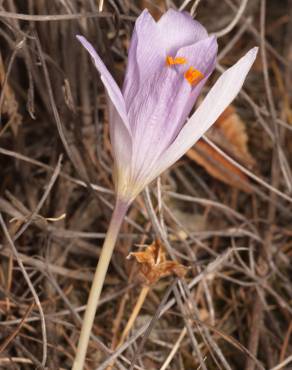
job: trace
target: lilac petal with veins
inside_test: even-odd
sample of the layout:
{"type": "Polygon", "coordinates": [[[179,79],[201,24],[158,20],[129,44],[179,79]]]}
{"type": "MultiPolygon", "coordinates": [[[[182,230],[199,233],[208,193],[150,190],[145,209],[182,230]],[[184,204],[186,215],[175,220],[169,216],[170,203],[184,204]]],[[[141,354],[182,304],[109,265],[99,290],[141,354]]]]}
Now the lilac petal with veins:
{"type": "MultiPolygon", "coordinates": [[[[123,96],[118,86],[106,67],[91,44],[82,36],[77,36],[77,38],[90,54],[94,62],[95,66],[101,75],[101,79],[106,89],[109,99],[109,113],[110,131],[114,157],[118,171],[119,172],[123,171],[124,172],[123,176],[127,176],[129,169],[126,164],[131,161],[132,153],[132,140],[130,127],[123,96]]],[[[117,178],[117,182],[122,181],[117,178]]],[[[120,177],[119,173],[115,176],[120,177]]]]}
{"type": "Polygon", "coordinates": [[[166,54],[162,44],[162,40],[158,31],[157,23],[153,19],[148,10],[144,10],[137,19],[134,30],[129,51],[128,61],[124,84],[123,87],[123,93],[127,108],[128,110],[132,103],[132,102],[140,87],[159,70],[163,67],[166,54]]]}
{"type": "Polygon", "coordinates": [[[191,86],[185,83],[183,76],[173,69],[164,67],[160,74],[157,74],[154,79],[145,82],[144,88],[139,91],[139,96],[132,105],[128,113],[129,118],[133,125],[133,157],[132,161],[133,173],[133,177],[136,181],[152,163],[169,145],[172,141],[177,125],[181,123],[175,118],[181,116],[184,105],[190,94],[191,90],[191,86]],[[177,107],[174,113],[172,107],[177,107]]]}
{"type": "Polygon", "coordinates": [[[83,46],[84,46],[91,56],[94,62],[96,68],[99,72],[101,76],[101,79],[113,104],[114,104],[122,119],[126,127],[129,129],[129,124],[126,111],[126,108],[123,96],[120,89],[113,78],[94,48],[83,36],[77,35],[77,38],[83,46]]]}
{"type": "Polygon", "coordinates": [[[211,36],[192,45],[184,46],[177,51],[177,56],[183,55],[187,61],[187,65],[193,66],[194,68],[198,70],[204,74],[204,76],[209,76],[213,70],[215,66],[215,62],[217,54],[218,48],[216,37],[211,36]]]}
{"type": "Polygon", "coordinates": [[[181,129],[195,102],[200,90],[214,68],[217,51],[217,40],[213,37],[209,37],[191,46],[184,47],[177,52],[177,57],[184,56],[186,60],[186,65],[174,65],[167,67],[164,66],[159,75],[154,74],[154,78],[150,81],[146,81],[139,93],[139,98],[136,99],[128,113],[130,122],[136,121],[133,132],[133,164],[135,180],[139,179],[143,177],[143,172],[149,168],[173,141],[181,129]],[[205,75],[203,80],[196,86],[192,86],[184,77],[184,72],[190,63],[205,75]]]}
{"type": "Polygon", "coordinates": [[[186,151],[192,147],[195,143],[210,127],[217,119],[236,96],[240,90],[249,71],[257,55],[258,48],[253,48],[234,65],[223,73],[209,92],[201,104],[182,129],[175,140],[149,171],[146,183],[148,183],[177,161],[186,151]]]}
{"type": "Polygon", "coordinates": [[[186,119],[194,105],[204,85],[207,81],[209,77],[214,70],[216,62],[216,58],[218,49],[217,39],[212,36],[200,41],[193,45],[181,48],[178,52],[179,55],[184,55],[188,61],[188,63],[203,74],[205,77],[194,86],[188,99],[185,105],[183,113],[180,120],[184,124],[186,119]]]}
{"type": "Polygon", "coordinates": [[[179,12],[172,9],[169,9],[159,20],[157,23],[158,29],[159,34],[162,40],[161,46],[166,50],[167,54],[175,55],[178,49],[179,49],[183,46],[192,45],[199,41],[208,37],[208,34],[205,28],[197,21],[192,18],[189,13],[183,12],[179,12]]]}

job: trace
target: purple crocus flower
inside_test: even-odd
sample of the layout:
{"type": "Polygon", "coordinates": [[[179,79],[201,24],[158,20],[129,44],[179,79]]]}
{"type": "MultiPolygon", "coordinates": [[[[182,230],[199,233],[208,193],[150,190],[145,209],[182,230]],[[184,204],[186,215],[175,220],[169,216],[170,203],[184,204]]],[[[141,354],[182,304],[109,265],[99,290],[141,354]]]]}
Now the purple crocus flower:
{"type": "Polygon", "coordinates": [[[91,55],[109,97],[110,123],[110,133],[115,163],[115,179],[117,199],[112,217],[102,249],[88,299],[76,355],[72,370],[82,370],[91,330],[107,270],[122,221],[131,202],[142,189],[177,160],[202,136],[237,95],[256,56],[257,48],[252,49],[232,67],[225,72],[217,81],[193,115],[188,119],[191,110],[203,86],[215,67],[217,51],[217,43],[215,37],[209,36],[204,27],[194,20],[186,13],[170,10],[156,23],[146,9],[137,19],[131,42],[125,79],[122,92],[90,43],[82,36],[77,37],[91,55]]]}
{"type": "Polygon", "coordinates": [[[130,201],[149,183],[177,160],[199,139],[237,95],[256,56],[257,48],[252,49],[232,67],[221,76],[194,114],[186,120],[203,86],[215,67],[217,51],[217,42],[215,36],[209,36],[205,28],[188,14],[170,9],[156,22],[146,9],[137,19],[129,51],[127,69],[122,92],[90,43],[83,36],[76,36],[91,55],[109,96],[110,124],[110,133],[116,168],[116,189],[118,198],[130,201]]]}

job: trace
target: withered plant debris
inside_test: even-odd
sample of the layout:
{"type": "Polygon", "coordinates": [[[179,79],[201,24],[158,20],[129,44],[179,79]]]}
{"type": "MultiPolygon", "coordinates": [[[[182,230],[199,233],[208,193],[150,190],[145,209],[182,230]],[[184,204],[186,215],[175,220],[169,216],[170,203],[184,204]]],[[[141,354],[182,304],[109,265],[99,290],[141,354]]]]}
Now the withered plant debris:
{"type": "Polygon", "coordinates": [[[146,247],[146,249],[140,252],[131,252],[127,258],[134,257],[139,264],[139,273],[142,278],[144,283],[148,285],[154,285],[160,279],[171,275],[175,275],[181,278],[185,276],[188,270],[188,268],[176,261],[167,260],[166,252],[164,247],[160,240],[155,240],[152,244],[146,247]]]}
{"type": "MultiPolygon", "coordinates": [[[[252,170],[255,166],[255,160],[250,153],[248,147],[248,137],[245,124],[236,111],[234,106],[232,105],[225,110],[217,120],[207,135],[216,144],[235,160],[252,170]]],[[[187,152],[187,156],[205,168],[208,173],[215,178],[231,186],[251,194],[252,189],[248,177],[237,167],[231,163],[212,147],[208,143],[203,140],[199,140],[197,144],[187,152]]]]}

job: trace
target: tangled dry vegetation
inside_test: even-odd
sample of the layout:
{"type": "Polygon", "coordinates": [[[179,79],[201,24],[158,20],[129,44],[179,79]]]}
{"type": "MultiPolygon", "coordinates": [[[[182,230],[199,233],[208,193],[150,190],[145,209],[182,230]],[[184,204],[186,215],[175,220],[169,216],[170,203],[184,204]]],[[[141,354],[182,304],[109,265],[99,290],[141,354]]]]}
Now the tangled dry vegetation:
{"type": "Polygon", "coordinates": [[[208,86],[214,81],[222,70],[236,62],[251,46],[260,45],[260,53],[241,93],[227,114],[201,142],[136,200],[124,223],[107,278],[88,353],[86,369],[109,369],[109,364],[118,369],[245,369],[292,369],[291,319],[292,189],[291,163],[292,155],[291,67],[292,63],[292,0],[223,0],[179,1],[153,1],[104,0],[103,13],[98,13],[98,2],[81,0],[1,0],[0,5],[0,77],[1,87],[0,164],[1,168],[0,201],[1,244],[0,249],[0,369],[70,369],[74,357],[83,313],[93,273],[113,207],[112,160],[109,138],[105,93],[88,56],[75,39],[76,34],[84,34],[96,47],[118,82],[122,82],[133,23],[143,8],[147,6],[156,18],[169,6],[181,6],[194,14],[211,31],[218,35],[220,49],[217,68],[208,86]],[[189,268],[185,277],[168,276],[155,282],[150,288],[135,322],[121,346],[116,346],[142,289],[138,262],[125,257],[131,252],[135,252],[159,238],[169,256],[189,268]]]}

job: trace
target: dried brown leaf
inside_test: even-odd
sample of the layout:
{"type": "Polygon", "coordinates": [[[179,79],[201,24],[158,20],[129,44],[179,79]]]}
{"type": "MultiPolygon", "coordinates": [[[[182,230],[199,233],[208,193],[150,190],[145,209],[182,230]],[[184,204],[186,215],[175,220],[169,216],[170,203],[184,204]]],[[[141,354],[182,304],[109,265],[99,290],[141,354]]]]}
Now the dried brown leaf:
{"type": "Polygon", "coordinates": [[[196,145],[196,149],[192,148],[187,152],[187,156],[205,168],[206,171],[215,178],[229,185],[239,189],[248,193],[252,192],[248,182],[249,181],[246,175],[236,167],[228,161],[219,153],[205,142],[200,140],[196,145]]]}
{"type": "Polygon", "coordinates": [[[210,136],[214,135],[214,141],[218,141],[217,143],[226,151],[236,159],[245,165],[250,168],[254,167],[255,163],[254,159],[250,153],[248,147],[248,136],[246,130],[246,125],[240,117],[232,105],[225,110],[215,123],[215,127],[212,134],[211,130],[210,136]]]}
{"type": "Polygon", "coordinates": [[[162,244],[157,240],[147,247],[144,251],[140,252],[134,252],[129,254],[129,257],[135,257],[137,262],[139,263],[139,273],[143,280],[147,285],[153,285],[160,279],[171,275],[175,275],[179,277],[184,277],[187,271],[187,268],[176,261],[170,261],[166,259],[166,255],[165,250],[162,244]]]}
{"type": "MultiPolygon", "coordinates": [[[[208,134],[209,137],[221,148],[237,161],[249,168],[254,168],[255,162],[248,149],[248,137],[246,132],[246,128],[244,123],[236,112],[234,106],[229,106],[218,119],[208,134]]],[[[252,190],[247,177],[243,172],[227,160],[207,143],[202,140],[199,140],[195,147],[191,149],[187,152],[187,156],[205,168],[206,171],[215,178],[231,186],[239,189],[248,193],[252,190]]]]}

